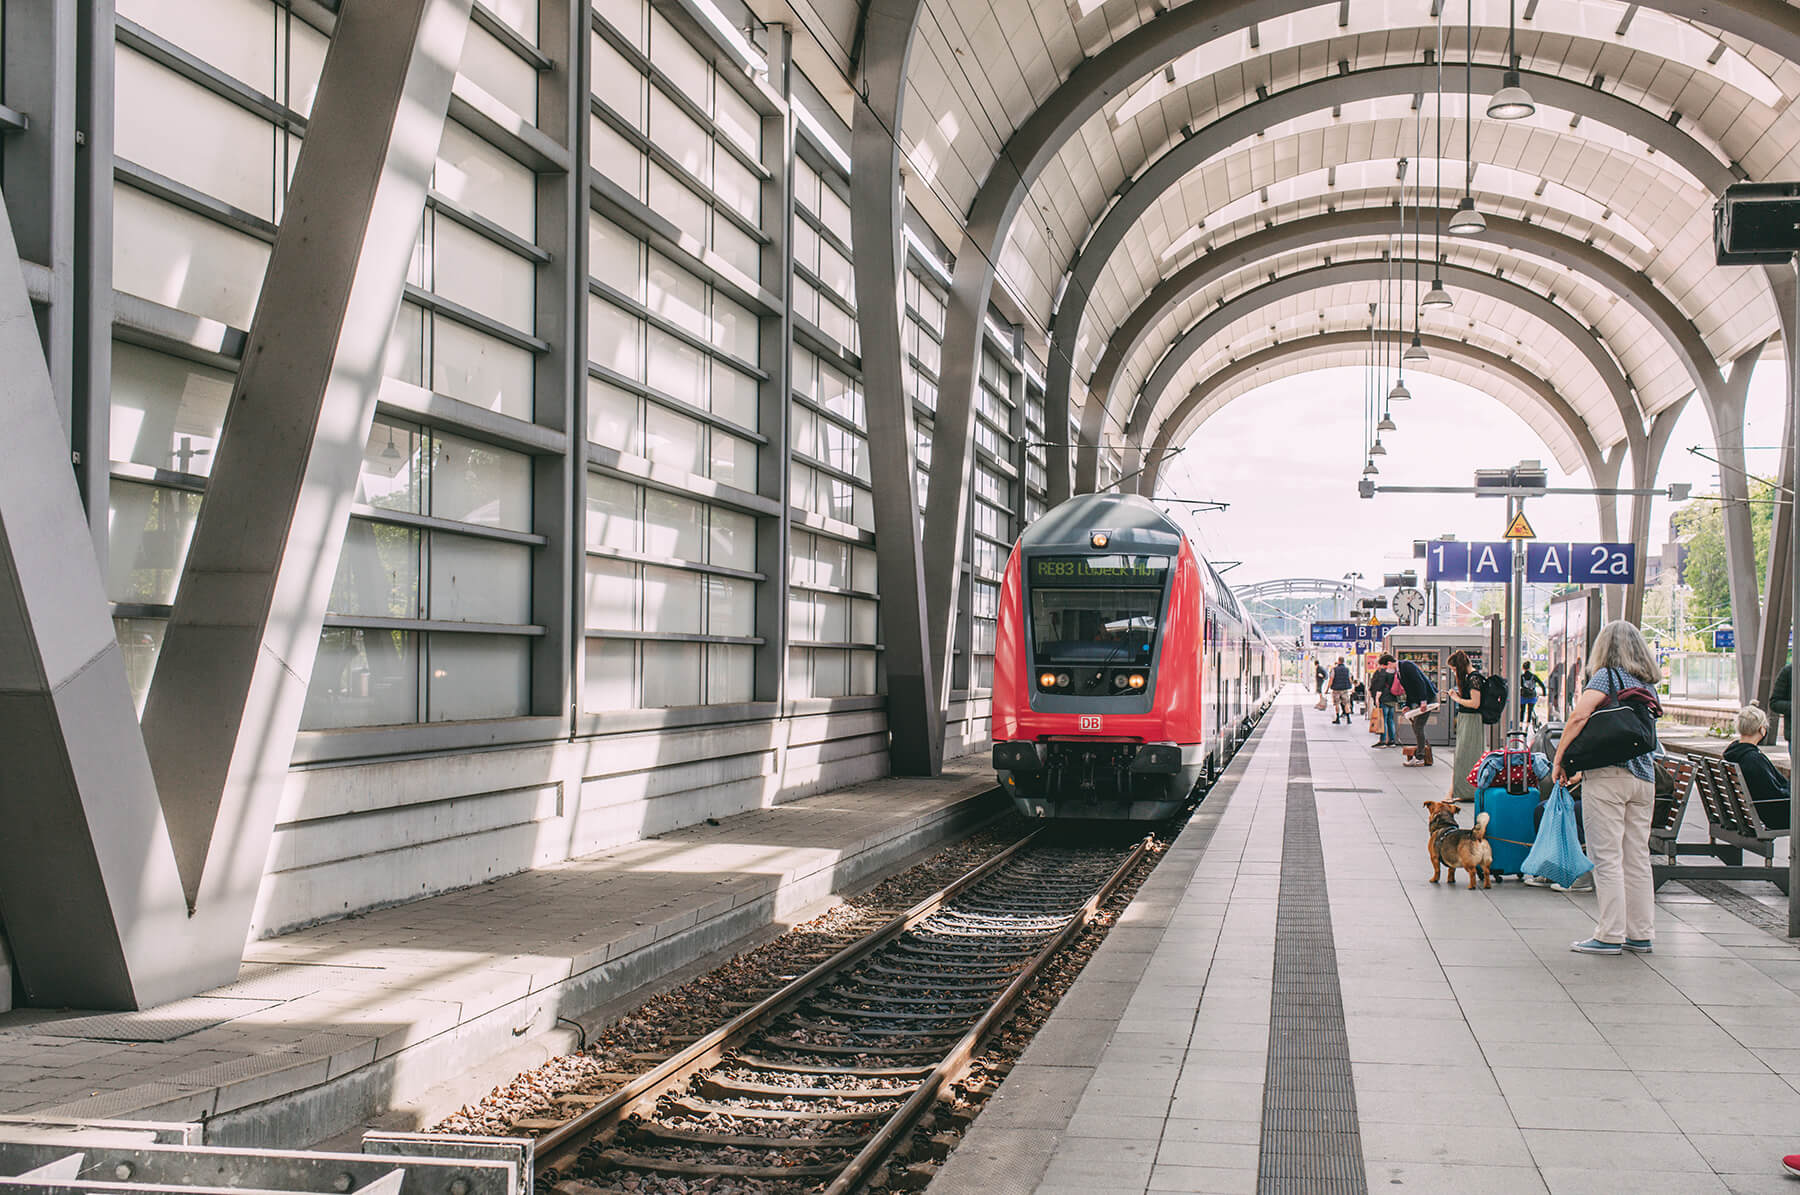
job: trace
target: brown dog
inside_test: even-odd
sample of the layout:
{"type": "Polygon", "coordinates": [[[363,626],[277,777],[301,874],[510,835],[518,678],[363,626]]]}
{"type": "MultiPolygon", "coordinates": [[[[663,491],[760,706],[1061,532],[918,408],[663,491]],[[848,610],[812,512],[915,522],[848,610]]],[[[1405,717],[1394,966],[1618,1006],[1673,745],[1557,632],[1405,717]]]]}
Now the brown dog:
{"type": "Polygon", "coordinates": [[[1491,887],[1490,870],[1493,856],[1491,845],[1484,839],[1489,816],[1486,812],[1477,814],[1473,829],[1464,830],[1457,827],[1458,803],[1442,801],[1424,801],[1424,805],[1430,815],[1428,849],[1433,865],[1432,883],[1439,883],[1440,865],[1448,870],[1450,883],[1454,884],[1456,871],[1460,868],[1467,873],[1469,890],[1476,888],[1476,877],[1479,870],[1483,888],[1491,887]]]}

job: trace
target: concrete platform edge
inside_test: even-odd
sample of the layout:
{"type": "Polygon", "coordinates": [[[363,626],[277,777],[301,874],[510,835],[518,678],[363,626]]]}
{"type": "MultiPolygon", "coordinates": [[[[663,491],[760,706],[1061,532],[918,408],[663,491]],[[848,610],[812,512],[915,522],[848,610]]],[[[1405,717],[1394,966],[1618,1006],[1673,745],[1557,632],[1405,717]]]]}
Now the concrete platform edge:
{"type": "MultiPolygon", "coordinates": [[[[794,910],[806,908],[865,881],[887,866],[971,829],[1004,810],[1004,798],[992,788],[893,826],[891,835],[870,837],[850,846],[832,867],[791,871],[763,896],[694,921],[692,911],[676,916],[687,925],[653,928],[644,945],[460,1020],[456,1004],[443,1004],[444,1017],[427,1017],[361,1038],[347,1032],[328,1058],[285,1052],[272,1053],[250,1072],[216,1085],[190,1087],[180,1081],[148,1083],[40,1110],[46,1117],[121,1117],[203,1121],[208,1145],[290,1147],[330,1138],[436,1089],[455,1090],[457,1077],[482,1072],[485,1059],[528,1051],[544,1060],[577,1048],[577,1033],[557,1024],[558,1018],[577,1018],[714,952],[725,949],[794,910]]],[[[461,1100],[478,1100],[493,1084],[485,1078],[461,1100]]]]}

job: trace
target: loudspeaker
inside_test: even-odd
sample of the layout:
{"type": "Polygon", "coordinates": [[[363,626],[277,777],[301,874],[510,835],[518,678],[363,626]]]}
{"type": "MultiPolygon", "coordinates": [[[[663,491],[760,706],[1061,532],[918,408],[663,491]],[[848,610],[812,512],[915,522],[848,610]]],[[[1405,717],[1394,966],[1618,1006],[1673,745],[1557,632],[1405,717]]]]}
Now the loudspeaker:
{"type": "Polygon", "coordinates": [[[1729,186],[1716,204],[1714,210],[1715,263],[1722,265],[1776,264],[1787,263],[1800,248],[1800,183],[1744,182],[1729,186]]]}

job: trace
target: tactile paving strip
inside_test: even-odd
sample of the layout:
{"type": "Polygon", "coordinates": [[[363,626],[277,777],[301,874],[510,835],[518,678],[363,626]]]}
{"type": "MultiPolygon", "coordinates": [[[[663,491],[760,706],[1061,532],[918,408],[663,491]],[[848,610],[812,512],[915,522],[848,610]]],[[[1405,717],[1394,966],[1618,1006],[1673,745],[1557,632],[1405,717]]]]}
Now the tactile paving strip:
{"type": "Polygon", "coordinates": [[[1286,790],[1286,816],[1276,926],[1269,1054],[1267,1063],[1257,1191],[1261,1195],[1367,1195],[1367,1184],[1324,871],[1317,811],[1304,730],[1296,710],[1286,790]]]}

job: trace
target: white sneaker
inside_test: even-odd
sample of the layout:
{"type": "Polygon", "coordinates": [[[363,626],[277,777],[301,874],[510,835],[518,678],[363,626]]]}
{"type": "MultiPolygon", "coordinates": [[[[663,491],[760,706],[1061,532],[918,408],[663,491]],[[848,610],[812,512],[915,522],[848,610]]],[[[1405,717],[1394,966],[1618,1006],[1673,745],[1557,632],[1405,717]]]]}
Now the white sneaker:
{"type": "Polygon", "coordinates": [[[1567,886],[1551,883],[1550,887],[1554,890],[1560,892],[1590,892],[1594,890],[1593,874],[1589,872],[1576,880],[1574,884],[1567,886]]]}
{"type": "Polygon", "coordinates": [[[1545,877],[1532,874],[1527,874],[1522,877],[1522,881],[1526,886],[1541,887],[1550,887],[1550,882],[1545,877]]]}

